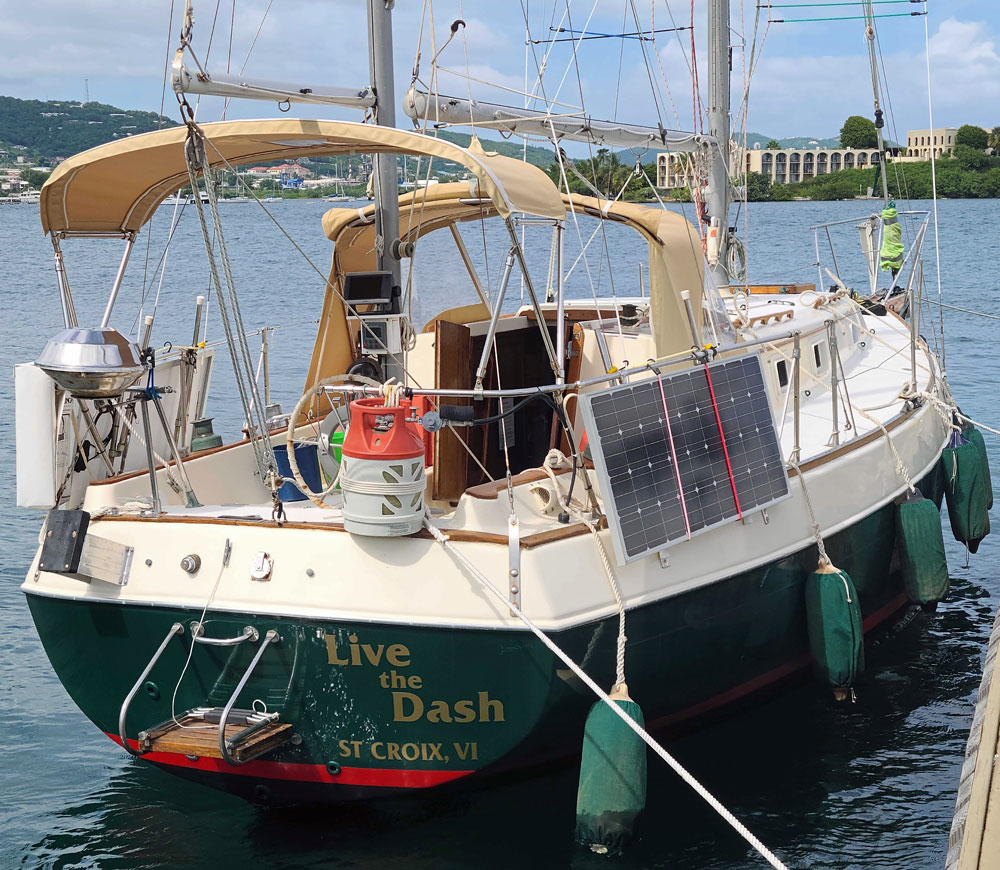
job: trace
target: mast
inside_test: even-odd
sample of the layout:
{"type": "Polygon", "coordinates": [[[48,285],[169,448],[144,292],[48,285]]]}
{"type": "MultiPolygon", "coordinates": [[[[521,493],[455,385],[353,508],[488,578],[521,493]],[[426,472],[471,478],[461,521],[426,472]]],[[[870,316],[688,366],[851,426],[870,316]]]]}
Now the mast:
{"type": "Polygon", "coordinates": [[[731,53],[729,40],[730,0],[708,0],[708,48],[709,52],[708,87],[708,132],[716,141],[709,177],[708,193],[706,203],[710,227],[716,227],[717,252],[710,245],[708,258],[716,284],[721,287],[729,286],[730,280],[727,268],[729,206],[730,200],[729,164],[730,141],[730,91],[731,53]]]}
{"type": "MultiPolygon", "coordinates": [[[[393,71],[391,11],[396,0],[368,0],[368,16],[370,71],[371,83],[376,96],[374,119],[378,126],[395,127],[395,105],[393,71]]],[[[375,220],[377,261],[379,270],[391,271],[393,287],[399,287],[401,282],[401,271],[397,248],[399,232],[398,184],[395,154],[375,154],[374,159],[375,220]]]]}
{"type": "MultiPolygon", "coordinates": [[[[885,148],[882,130],[884,125],[883,114],[880,103],[880,93],[875,46],[875,30],[874,23],[875,17],[872,5],[872,0],[864,0],[863,4],[870,64],[872,76],[875,124],[879,154],[879,165],[884,203],[888,207],[889,199],[886,166],[885,148]]],[[[933,139],[933,130],[930,135],[933,139]]]]}

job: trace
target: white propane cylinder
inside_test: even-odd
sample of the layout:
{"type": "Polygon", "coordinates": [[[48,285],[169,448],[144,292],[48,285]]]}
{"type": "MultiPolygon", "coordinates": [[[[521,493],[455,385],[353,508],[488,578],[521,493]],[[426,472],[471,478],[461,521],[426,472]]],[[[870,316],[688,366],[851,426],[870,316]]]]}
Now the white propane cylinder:
{"type": "Polygon", "coordinates": [[[424,514],[424,492],[426,487],[423,439],[406,419],[410,411],[410,402],[404,399],[396,406],[386,406],[381,398],[366,398],[351,402],[350,424],[343,443],[340,482],[344,503],[343,508],[344,528],[351,533],[369,536],[401,536],[413,534],[422,528],[424,514]]]}

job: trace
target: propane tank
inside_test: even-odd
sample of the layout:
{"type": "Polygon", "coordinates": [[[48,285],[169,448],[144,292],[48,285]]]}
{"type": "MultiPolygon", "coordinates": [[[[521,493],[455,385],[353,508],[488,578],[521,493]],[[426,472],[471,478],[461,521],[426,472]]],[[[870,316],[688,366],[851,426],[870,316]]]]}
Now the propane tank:
{"type": "Polygon", "coordinates": [[[343,443],[340,484],[344,502],[343,510],[344,528],[351,533],[369,536],[400,536],[413,534],[421,529],[423,523],[425,480],[424,445],[421,437],[406,420],[411,410],[411,403],[403,398],[398,405],[386,406],[381,398],[363,398],[350,403],[350,424],[343,443]]]}

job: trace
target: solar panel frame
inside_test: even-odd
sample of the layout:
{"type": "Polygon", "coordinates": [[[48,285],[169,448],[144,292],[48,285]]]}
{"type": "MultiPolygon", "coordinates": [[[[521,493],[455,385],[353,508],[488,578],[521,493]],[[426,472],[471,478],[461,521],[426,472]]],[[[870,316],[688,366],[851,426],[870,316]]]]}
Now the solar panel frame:
{"type": "Polygon", "coordinates": [[[627,564],[772,505],[789,496],[788,480],[759,354],[752,353],[580,395],[580,403],[618,563],[627,564]]]}

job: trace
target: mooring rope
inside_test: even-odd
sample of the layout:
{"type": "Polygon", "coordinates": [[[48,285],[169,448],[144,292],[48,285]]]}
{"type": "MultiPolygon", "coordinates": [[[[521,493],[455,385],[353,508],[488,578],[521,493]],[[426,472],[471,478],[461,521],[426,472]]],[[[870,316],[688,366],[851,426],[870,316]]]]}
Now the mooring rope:
{"type": "Polygon", "coordinates": [[[816,541],[819,554],[819,563],[825,565],[831,565],[832,563],[827,554],[823,537],[806,484],[804,475],[798,463],[789,459],[787,464],[795,470],[802,489],[814,537],[816,541]]]}
{"type": "Polygon", "coordinates": [[[745,840],[776,870],[787,870],[786,866],[741,822],[639,724],[605,692],[601,689],[587,673],[578,665],[503,593],[456,548],[445,534],[433,523],[428,514],[423,523],[432,536],[504,606],[509,609],[532,633],[609,707],[637,736],[665,762],[745,840]]]}

